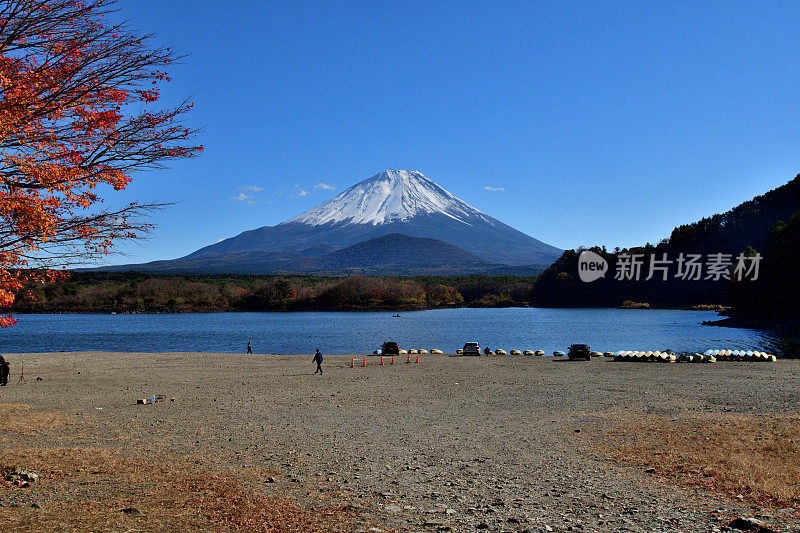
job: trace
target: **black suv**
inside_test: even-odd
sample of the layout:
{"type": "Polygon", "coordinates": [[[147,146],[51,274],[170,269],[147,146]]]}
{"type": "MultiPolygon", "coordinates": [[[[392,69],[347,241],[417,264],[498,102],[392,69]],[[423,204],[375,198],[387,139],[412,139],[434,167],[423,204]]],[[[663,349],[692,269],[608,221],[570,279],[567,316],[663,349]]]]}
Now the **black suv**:
{"type": "Polygon", "coordinates": [[[399,345],[395,342],[385,342],[382,346],[382,355],[399,355],[399,345]]]}
{"type": "Polygon", "coordinates": [[[568,360],[584,359],[590,362],[591,358],[591,354],[589,346],[584,344],[574,344],[569,347],[568,356],[568,360]]]}

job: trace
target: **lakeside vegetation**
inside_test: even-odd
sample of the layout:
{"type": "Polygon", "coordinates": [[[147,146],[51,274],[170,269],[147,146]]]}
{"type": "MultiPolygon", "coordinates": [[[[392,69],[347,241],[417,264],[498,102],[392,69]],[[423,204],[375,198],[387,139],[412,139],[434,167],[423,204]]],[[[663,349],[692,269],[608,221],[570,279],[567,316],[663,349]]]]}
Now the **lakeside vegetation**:
{"type": "MultiPolygon", "coordinates": [[[[392,277],[356,276],[341,277],[266,275],[195,275],[95,272],[73,272],[63,280],[30,284],[18,294],[13,311],[19,313],[168,313],[195,312],[340,310],[359,311],[382,310],[417,310],[460,307],[492,308],[505,307],[552,306],[550,302],[542,299],[543,291],[537,296],[537,277],[519,276],[436,276],[392,277]]],[[[678,307],[695,310],[723,310],[721,305],[710,305],[691,300],[685,305],[656,305],[632,300],[621,295],[622,300],[606,306],[633,309],[646,309],[660,307],[678,307]]]]}
{"type": "Polygon", "coordinates": [[[244,311],[347,310],[417,310],[454,307],[501,307],[530,305],[535,278],[510,276],[459,276],[373,277],[361,276],[339,277],[261,275],[158,275],[139,273],[74,272],[65,280],[31,284],[18,294],[12,311],[30,313],[148,313],[244,311]]]}

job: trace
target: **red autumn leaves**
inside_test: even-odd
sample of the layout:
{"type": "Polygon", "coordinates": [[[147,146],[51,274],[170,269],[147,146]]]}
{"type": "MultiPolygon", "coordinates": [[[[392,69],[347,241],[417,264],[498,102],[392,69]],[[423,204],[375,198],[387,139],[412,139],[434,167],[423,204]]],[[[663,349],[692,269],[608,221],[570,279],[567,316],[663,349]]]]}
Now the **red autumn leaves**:
{"type": "MultiPolygon", "coordinates": [[[[137,170],[160,168],[167,160],[197,156],[203,147],[190,143],[195,133],[180,122],[192,104],[186,101],[174,107],[154,108],[160,96],[159,84],[170,81],[163,69],[178,57],[168,48],[150,46],[148,37],[133,35],[123,24],[106,24],[114,2],[107,0],[80,3],[72,0],[18,1],[4,2],[0,9],[0,309],[12,306],[15,294],[26,284],[53,278],[53,269],[84,262],[109,252],[116,241],[140,237],[150,227],[141,217],[162,205],[132,203],[116,209],[101,208],[104,193],[125,188],[137,170]]],[[[10,316],[0,317],[0,326],[5,327],[15,322],[10,316]]]]}

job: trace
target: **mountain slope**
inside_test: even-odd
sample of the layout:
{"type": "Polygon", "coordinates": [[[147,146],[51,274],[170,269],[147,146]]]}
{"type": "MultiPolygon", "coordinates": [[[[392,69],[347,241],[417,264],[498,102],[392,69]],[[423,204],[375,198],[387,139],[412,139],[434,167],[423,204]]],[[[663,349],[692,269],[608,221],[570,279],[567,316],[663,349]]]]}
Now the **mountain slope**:
{"type": "Polygon", "coordinates": [[[772,227],[779,221],[788,221],[800,207],[800,174],[787,183],[741,204],[724,213],[704,218],[697,222],[680,226],[674,229],[669,239],[669,247],[679,251],[705,253],[714,252],[737,253],[749,246],[762,251],[772,227]]]}
{"type": "Polygon", "coordinates": [[[439,239],[474,254],[487,261],[511,265],[549,264],[559,256],[561,251],[502,223],[460,200],[417,171],[387,170],[355,185],[331,199],[304,213],[275,226],[267,226],[246,232],[201,249],[183,258],[193,260],[217,258],[221,255],[239,254],[249,252],[296,251],[319,245],[342,248],[377,237],[398,233],[410,236],[439,239]]]}
{"type": "MultiPolygon", "coordinates": [[[[578,270],[578,250],[568,250],[543,273],[536,285],[535,294],[536,305],[558,307],[582,307],[619,306],[626,300],[649,303],[658,307],[678,307],[702,304],[730,304],[731,289],[742,291],[741,283],[732,283],[723,278],[719,280],[707,279],[705,269],[702,279],[681,280],[677,276],[677,264],[673,264],[666,282],[657,274],[650,280],[645,280],[652,258],[662,258],[665,253],[668,259],[676,263],[681,254],[701,254],[703,262],[707,262],[709,254],[730,254],[732,260],[750,246],[763,255],[760,276],[766,279],[778,277],[783,281],[780,298],[764,289],[765,281],[755,287],[755,292],[764,291],[773,298],[769,305],[774,309],[783,309],[787,300],[791,301],[793,292],[787,283],[785,269],[794,271],[795,265],[790,259],[793,249],[782,252],[769,240],[774,238],[774,228],[779,221],[789,221],[800,209],[800,174],[786,184],[738,205],[729,210],[674,229],[669,239],[654,246],[650,244],[622,252],[644,254],[641,279],[637,281],[620,281],[614,278],[619,255],[597,247],[592,250],[604,257],[609,264],[608,275],[590,283],[580,282],[578,270]]],[[[752,293],[745,300],[751,302],[759,300],[752,293]]]]}
{"type": "Polygon", "coordinates": [[[137,265],[121,265],[99,269],[106,271],[137,271],[158,274],[214,274],[237,273],[264,274],[298,274],[309,273],[330,275],[353,274],[378,275],[467,275],[472,274],[537,276],[545,267],[535,265],[516,267],[489,262],[438,239],[411,237],[400,234],[390,234],[358,243],[349,247],[318,255],[311,254],[325,251],[318,247],[297,252],[257,251],[223,254],[207,257],[159,261],[137,265]]]}
{"type": "Polygon", "coordinates": [[[462,273],[466,271],[481,271],[496,266],[470,253],[437,239],[411,237],[400,234],[392,234],[374,238],[328,254],[307,263],[307,267],[319,271],[353,271],[364,273],[372,271],[398,273],[462,273]]]}

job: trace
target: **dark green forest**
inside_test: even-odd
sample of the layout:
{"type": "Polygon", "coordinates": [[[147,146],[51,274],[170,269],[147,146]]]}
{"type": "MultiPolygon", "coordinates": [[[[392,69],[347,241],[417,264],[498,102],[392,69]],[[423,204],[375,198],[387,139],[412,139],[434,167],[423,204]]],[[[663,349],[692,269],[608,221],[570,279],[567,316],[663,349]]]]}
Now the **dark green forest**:
{"type": "Polygon", "coordinates": [[[783,324],[800,331],[800,277],[797,272],[800,265],[800,211],[796,211],[786,222],[780,221],[772,228],[763,248],[763,265],[762,274],[756,282],[731,284],[731,293],[732,317],[750,321],[761,321],[783,324]]]}
{"type": "Polygon", "coordinates": [[[731,324],[796,326],[800,317],[798,299],[799,282],[796,270],[800,256],[800,175],[786,184],[742,204],[726,212],[675,228],[669,237],[654,245],[650,244],[635,248],[610,251],[602,247],[589,248],[607,260],[610,268],[605,277],[589,283],[581,282],[578,273],[578,256],[582,249],[568,250],[552,265],[541,274],[534,291],[535,305],[560,307],[635,306],[634,302],[655,307],[689,307],[707,304],[730,306],[731,324]],[[658,271],[650,281],[645,279],[653,260],[666,257],[674,261],[682,254],[700,254],[705,258],[716,253],[729,254],[733,260],[740,254],[747,256],[761,255],[758,278],[754,281],[751,275],[742,280],[706,280],[690,280],[676,278],[677,266],[673,264],[665,282],[658,271]],[[642,277],[638,280],[614,279],[621,254],[643,254],[642,277]]]}
{"type": "Polygon", "coordinates": [[[49,313],[83,312],[154,313],[232,311],[335,310],[415,310],[467,306],[480,307],[523,306],[530,305],[535,278],[506,276],[462,276],[374,277],[360,276],[338,277],[249,275],[159,275],[136,273],[73,272],[63,281],[29,286],[19,294],[12,310],[16,312],[49,313]]]}

